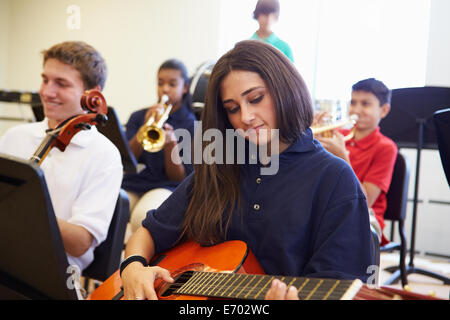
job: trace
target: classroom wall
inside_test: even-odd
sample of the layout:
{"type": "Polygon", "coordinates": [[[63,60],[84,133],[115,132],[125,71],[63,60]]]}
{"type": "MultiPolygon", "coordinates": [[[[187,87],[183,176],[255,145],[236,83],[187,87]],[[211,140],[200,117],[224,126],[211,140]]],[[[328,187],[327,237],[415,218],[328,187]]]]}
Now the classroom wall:
{"type": "Polygon", "coordinates": [[[10,0],[0,0],[0,88],[4,88],[7,84],[8,62],[8,54],[9,22],[9,18],[10,0]]]}
{"type": "Polygon", "coordinates": [[[446,0],[431,0],[431,13],[429,37],[428,53],[426,75],[426,84],[432,86],[441,86],[450,87],[450,21],[449,17],[450,11],[450,1],[446,0]]]}
{"type": "MultiPolygon", "coordinates": [[[[450,258],[450,235],[448,227],[450,226],[450,190],[443,169],[438,150],[423,150],[421,154],[418,196],[419,200],[416,217],[416,249],[423,254],[440,255],[450,258]]],[[[450,9],[450,0],[431,0],[429,38],[426,74],[426,86],[437,86],[450,87],[450,21],[449,17],[450,9]]],[[[410,149],[405,149],[401,152],[408,157],[411,167],[411,173],[409,193],[409,200],[414,198],[414,183],[417,151],[410,149]]],[[[411,228],[413,212],[413,204],[411,200],[407,207],[407,213],[406,230],[408,239],[411,239],[411,228]]]]}
{"type": "Polygon", "coordinates": [[[219,1],[201,0],[126,0],[57,0],[19,0],[9,1],[1,0],[2,6],[9,7],[9,23],[1,22],[9,26],[9,30],[0,30],[0,39],[7,46],[8,66],[6,85],[9,89],[38,90],[42,68],[41,51],[56,43],[67,40],[82,40],[92,45],[102,53],[109,67],[109,74],[104,93],[108,103],[116,108],[122,122],[125,122],[132,111],[150,105],[156,101],[156,71],[160,64],[168,58],[176,57],[185,62],[191,74],[203,61],[217,58],[218,30],[219,1]],[[79,7],[79,30],[76,23],[76,13],[67,10],[72,5],[79,7]]]}

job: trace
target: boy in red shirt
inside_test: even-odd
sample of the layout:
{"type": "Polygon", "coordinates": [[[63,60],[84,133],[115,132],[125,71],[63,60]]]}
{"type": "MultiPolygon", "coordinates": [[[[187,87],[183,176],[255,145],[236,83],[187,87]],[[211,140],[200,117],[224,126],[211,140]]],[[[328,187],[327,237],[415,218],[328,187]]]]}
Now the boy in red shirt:
{"type": "Polygon", "coordinates": [[[352,86],[352,97],[349,108],[349,115],[357,115],[358,119],[354,127],[354,137],[344,142],[344,136],[348,134],[350,130],[339,130],[330,138],[316,137],[328,151],[341,158],[350,164],[359,180],[366,197],[368,206],[377,219],[373,225],[381,237],[381,246],[389,242],[382,234],[385,225],[384,220],[384,213],[386,209],[386,194],[389,188],[398,150],[396,144],[390,139],[380,133],[379,122],[390,112],[390,91],[381,81],[371,78],[360,81],[352,86]]]}

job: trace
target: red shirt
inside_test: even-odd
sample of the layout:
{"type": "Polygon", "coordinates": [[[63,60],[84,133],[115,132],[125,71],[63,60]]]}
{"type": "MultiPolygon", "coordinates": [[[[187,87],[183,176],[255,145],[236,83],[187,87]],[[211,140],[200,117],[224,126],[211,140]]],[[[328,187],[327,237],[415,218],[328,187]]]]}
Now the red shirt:
{"type": "MultiPolygon", "coordinates": [[[[349,157],[351,165],[356,175],[361,183],[369,182],[378,186],[382,191],[372,206],[372,208],[381,227],[383,229],[385,225],[384,220],[384,213],[386,209],[386,194],[390,185],[394,166],[398,150],[396,145],[391,139],[381,134],[379,126],[377,129],[363,139],[357,140],[351,139],[346,142],[346,148],[349,152],[349,157]]],[[[341,130],[341,133],[345,135],[348,134],[349,130],[341,130]]]]}

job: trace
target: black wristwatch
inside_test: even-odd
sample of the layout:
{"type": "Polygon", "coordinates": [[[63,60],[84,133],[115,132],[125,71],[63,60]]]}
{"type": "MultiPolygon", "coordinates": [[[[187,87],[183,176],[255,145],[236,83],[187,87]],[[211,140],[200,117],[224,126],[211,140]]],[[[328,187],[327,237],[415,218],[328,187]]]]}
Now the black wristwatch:
{"type": "Polygon", "coordinates": [[[148,266],[147,260],[142,256],[138,255],[132,255],[128,257],[123,261],[121,262],[120,267],[120,276],[125,268],[131,263],[137,261],[143,264],[145,267],[148,266]]]}

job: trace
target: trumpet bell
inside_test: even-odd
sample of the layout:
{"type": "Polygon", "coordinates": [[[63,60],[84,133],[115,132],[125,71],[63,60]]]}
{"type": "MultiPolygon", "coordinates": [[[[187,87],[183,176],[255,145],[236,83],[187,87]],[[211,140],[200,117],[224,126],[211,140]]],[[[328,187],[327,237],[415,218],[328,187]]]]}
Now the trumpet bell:
{"type": "Polygon", "coordinates": [[[156,114],[157,113],[153,112],[146,124],[143,125],[138,131],[136,136],[137,140],[141,145],[144,150],[148,152],[157,152],[163,149],[165,142],[165,132],[162,128],[165,122],[168,118],[170,112],[172,108],[172,104],[167,105],[169,98],[167,95],[162,95],[160,103],[164,105],[165,109],[158,121],[156,121],[156,114]]]}
{"type": "Polygon", "coordinates": [[[333,135],[333,130],[340,128],[344,128],[349,127],[351,128],[351,132],[349,134],[344,137],[344,141],[347,141],[353,138],[355,129],[355,125],[358,120],[358,116],[354,114],[349,117],[349,119],[337,122],[327,125],[322,125],[312,126],[311,129],[314,136],[320,135],[322,137],[332,137],[333,135]]]}
{"type": "Polygon", "coordinates": [[[149,127],[141,127],[137,135],[137,141],[141,144],[143,149],[148,152],[156,152],[160,151],[164,147],[165,141],[165,133],[162,129],[155,126],[149,127]]]}

